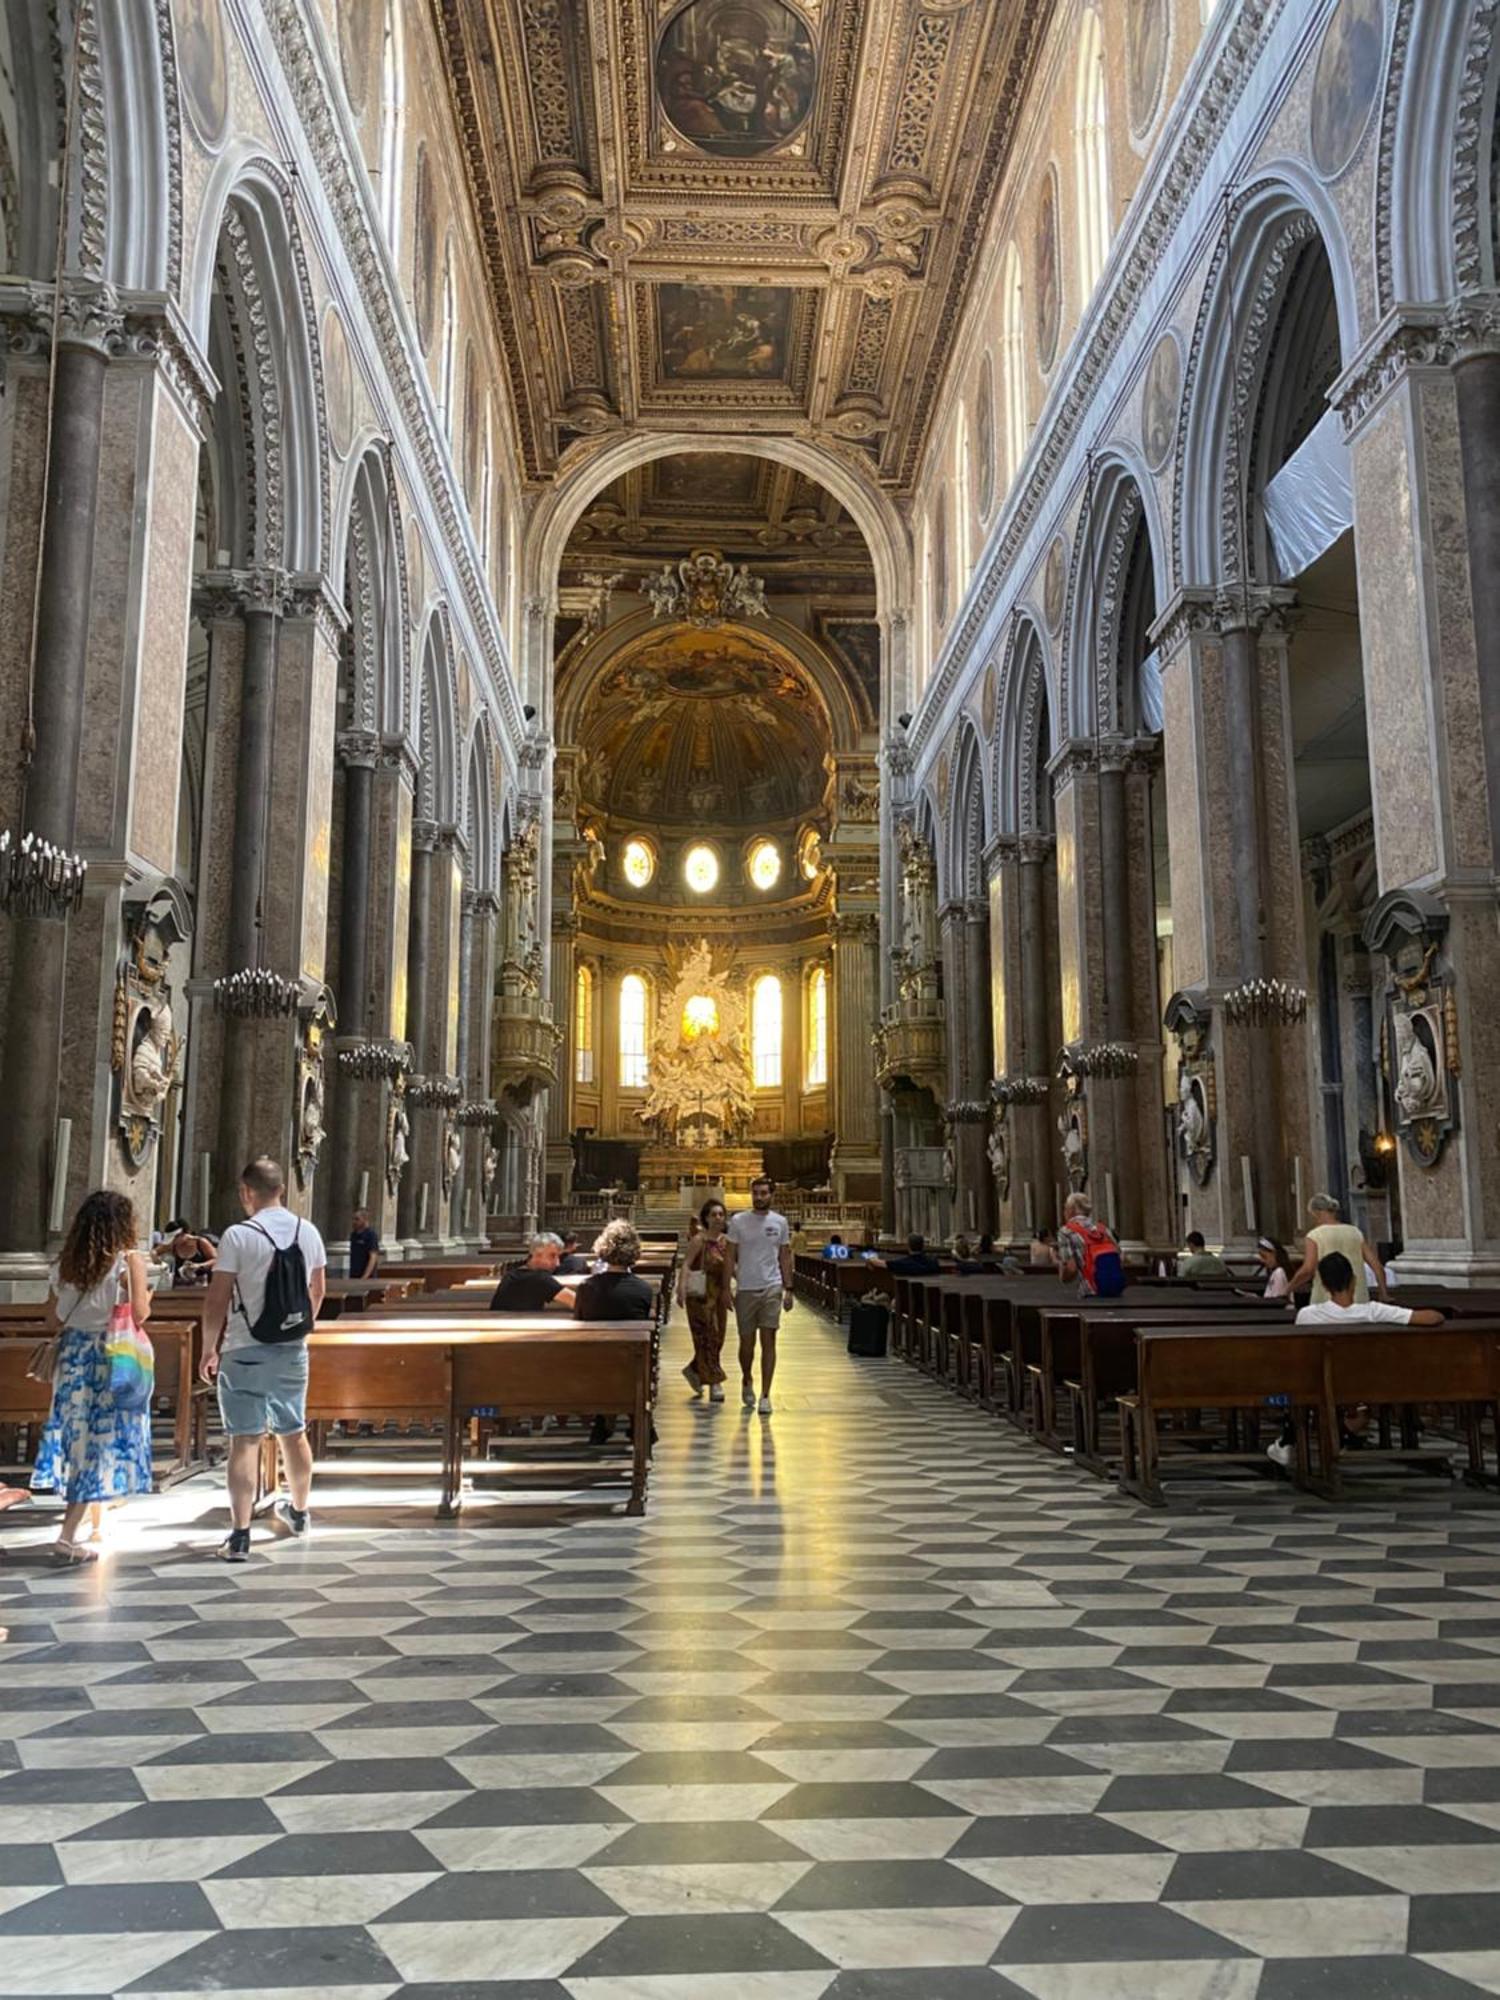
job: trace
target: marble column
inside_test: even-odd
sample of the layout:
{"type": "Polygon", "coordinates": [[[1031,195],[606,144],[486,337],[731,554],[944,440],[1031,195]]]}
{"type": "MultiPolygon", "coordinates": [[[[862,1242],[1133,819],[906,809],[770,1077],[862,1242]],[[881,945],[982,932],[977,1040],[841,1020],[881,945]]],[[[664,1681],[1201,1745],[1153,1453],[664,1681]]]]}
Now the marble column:
{"type": "MultiPolygon", "coordinates": [[[[1493,1084],[1500,1071],[1500,941],[1495,888],[1500,802],[1495,551],[1500,530],[1496,509],[1495,417],[1500,348],[1500,297],[1490,291],[1441,307],[1394,308],[1332,390],[1350,448],[1375,839],[1381,900],[1401,894],[1442,914],[1439,968],[1450,990],[1458,1063],[1448,1082],[1458,1116],[1433,1158],[1424,1161],[1404,1142],[1398,1149],[1404,1246],[1399,1266],[1404,1276],[1490,1284],[1500,1277],[1500,1132],[1494,1116],[1493,1084]]],[[[1377,961],[1384,1010],[1392,967],[1377,961]]]]}
{"type": "MultiPolygon", "coordinates": [[[[418,820],[412,825],[406,973],[405,1038],[413,1050],[413,1074],[427,1075],[432,1038],[429,1031],[434,861],[438,830],[432,821],[418,820]]],[[[423,1178],[427,1185],[425,1228],[432,1230],[441,1185],[434,1175],[430,1127],[434,1115],[430,1110],[412,1108],[411,1158],[399,1190],[397,1226],[404,1247],[413,1256],[419,1252],[423,1178]],[[426,1143],[418,1144],[419,1128],[426,1143]]]]}
{"type": "MultiPolygon", "coordinates": [[[[92,592],[108,349],[124,325],[114,292],[103,286],[72,291],[59,325],[54,405],[47,460],[47,498],[41,533],[31,724],[35,737],[25,781],[24,829],[69,852],[75,851],[80,748],[83,738],[92,592]]],[[[11,1137],[6,1170],[0,1177],[0,1250],[38,1254],[45,1250],[66,994],[67,924],[60,920],[24,916],[14,921],[8,1014],[0,1079],[11,1137]]]]}
{"type": "MultiPolygon", "coordinates": [[[[346,731],[338,739],[337,751],[343,774],[343,795],[337,989],[338,1039],[360,1042],[369,1036],[372,997],[370,967],[372,844],[375,766],[379,755],[379,738],[372,732],[346,731]]],[[[378,1082],[336,1072],[330,1081],[331,1122],[320,1186],[319,1211],[331,1236],[339,1232],[359,1197],[361,1099],[381,1087],[378,1082]]]]}
{"type": "MultiPolygon", "coordinates": [[[[284,573],[271,567],[229,574],[215,573],[204,580],[208,587],[232,590],[239,599],[243,636],[234,790],[234,830],[229,873],[225,969],[230,974],[270,964],[264,950],[267,839],[272,779],[279,629],[287,605],[288,581],[284,573]]],[[[257,1020],[230,1018],[223,1025],[218,1124],[212,1177],[214,1218],[231,1218],[238,1213],[236,1190],[240,1169],[256,1152],[280,1150],[281,1131],[257,1131],[255,1077],[258,1046],[267,1030],[257,1020]]]]}
{"type": "Polygon", "coordinates": [[[1188,1223],[1213,1243],[1248,1250],[1257,1231],[1292,1239],[1296,1190],[1308,1171],[1311,1140],[1305,1028],[1235,1024],[1225,1016],[1224,996],[1251,978],[1279,979],[1304,991],[1307,983],[1286,658],[1292,594],[1281,589],[1227,587],[1219,591],[1186,589],[1167,606],[1152,632],[1163,662],[1165,764],[1176,984],[1180,990],[1201,989],[1212,1012],[1211,1041],[1218,1099],[1214,1165],[1205,1186],[1184,1180],[1188,1223]]]}
{"type": "MultiPolygon", "coordinates": [[[[492,891],[465,891],[463,908],[468,937],[467,964],[464,976],[467,1030],[460,1065],[465,1099],[474,1103],[490,1100],[490,1057],[498,900],[492,891]]],[[[464,1190],[459,1212],[464,1238],[477,1249],[484,1246],[488,1235],[488,1218],[484,1185],[484,1162],[492,1141],[492,1125],[469,1126],[464,1133],[464,1190]]]]}
{"type": "Polygon", "coordinates": [[[833,1181],[839,1200],[873,1203],[881,1199],[880,1098],[873,1080],[872,1039],[876,1025],[879,984],[879,919],[873,909],[838,913],[830,921],[832,944],[829,1002],[830,1123],[834,1132],[833,1181]]]}
{"type": "Polygon", "coordinates": [[[1008,1189],[999,1206],[998,1228],[1008,1241],[1026,1241],[1040,1222],[1055,1222],[1056,1133],[1051,1102],[1051,1078],[1059,1037],[1056,1021],[1057,903],[1053,874],[1052,836],[1031,833],[997,839],[984,857],[990,896],[991,1025],[994,1072],[1013,1089],[1004,1120],[1008,1189]]]}

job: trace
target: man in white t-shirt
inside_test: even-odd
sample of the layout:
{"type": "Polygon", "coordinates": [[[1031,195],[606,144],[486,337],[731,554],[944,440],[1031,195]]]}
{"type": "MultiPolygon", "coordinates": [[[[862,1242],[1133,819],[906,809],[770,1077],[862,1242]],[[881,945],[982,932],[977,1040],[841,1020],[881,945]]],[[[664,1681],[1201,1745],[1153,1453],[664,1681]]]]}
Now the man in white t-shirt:
{"type": "MultiPolygon", "coordinates": [[[[239,1195],[248,1219],[224,1231],[204,1310],[202,1375],[217,1385],[221,1418],[229,1443],[227,1481],[232,1520],[231,1532],[216,1554],[230,1563],[248,1561],[260,1446],[268,1433],[277,1439],[288,1497],[277,1502],[276,1514],[293,1535],[307,1534],[313,1462],[305,1415],[308,1367],[307,1332],[317,1317],[325,1292],[326,1250],[317,1228],[284,1206],[284,1175],[278,1163],[263,1156],[252,1161],[240,1176],[239,1195]],[[301,1316],[302,1330],[289,1338],[258,1338],[255,1330],[266,1309],[268,1281],[280,1251],[299,1250],[306,1281],[306,1299],[297,1294],[292,1310],[301,1316]]],[[[285,1273],[295,1278],[294,1260],[285,1273]]]]}
{"type": "Polygon", "coordinates": [[[1319,1261],[1316,1271],[1328,1298],[1302,1307],[1295,1316],[1297,1325],[1336,1325],[1345,1322],[1363,1324],[1395,1324],[1413,1326],[1435,1326],[1443,1323],[1444,1315],[1437,1310],[1405,1308],[1376,1300],[1361,1300],[1356,1297],[1356,1274],[1348,1258],[1341,1252],[1331,1252],[1319,1261]]]}
{"type": "Polygon", "coordinates": [[[751,1184],[752,1211],[736,1213],[729,1225],[728,1278],[733,1282],[742,1380],[742,1404],[748,1411],[757,1407],[753,1378],[757,1334],[761,1345],[761,1392],[758,1405],[760,1415],[772,1414],[771,1390],[777,1359],[777,1336],[782,1312],[793,1307],[791,1232],[786,1218],[772,1209],[773,1182],[763,1175],[751,1184]]]}

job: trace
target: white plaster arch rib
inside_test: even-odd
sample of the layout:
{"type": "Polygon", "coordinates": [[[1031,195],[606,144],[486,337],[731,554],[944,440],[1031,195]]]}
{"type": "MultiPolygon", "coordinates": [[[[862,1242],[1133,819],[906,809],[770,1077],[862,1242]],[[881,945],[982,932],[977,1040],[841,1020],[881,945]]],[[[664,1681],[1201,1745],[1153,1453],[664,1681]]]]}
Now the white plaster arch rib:
{"type": "Polygon", "coordinates": [[[1375,206],[1376,270],[1379,309],[1382,315],[1399,303],[1445,303],[1452,295],[1496,283],[1491,148],[1500,76],[1500,0],[1458,0],[1458,4],[1434,5],[1428,0],[1397,0],[1380,115],[1375,206]]]}
{"type": "Polygon", "coordinates": [[[350,614],[353,649],[350,726],[396,736],[405,732],[405,702],[407,617],[404,559],[399,539],[399,510],[394,503],[390,447],[386,439],[372,439],[347,471],[340,497],[341,526],[332,573],[350,614]]]}
{"type": "MultiPolygon", "coordinates": [[[[842,670],[808,634],[774,616],[745,627],[750,636],[763,635],[795,658],[805,668],[827,716],[833,750],[841,755],[861,748],[861,715],[842,670]]],[[[588,703],[601,676],[622,651],[651,630],[654,621],[647,607],[607,624],[570,660],[553,716],[553,739],[560,744],[577,744],[588,703]]]]}
{"type": "Polygon", "coordinates": [[[1036,621],[1023,613],[1014,618],[1002,668],[997,715],[993,821],[998,835],[1015,836],[1050,830],[1050,815],[1038,781],[1052,752],[1050,717],[1057,711],[1049,696],[1049,670],[1045,639],[1036,621]]]}
{"type": "Polygon", "coordinates": [[[1346,237],[1324,191],[1282,173],[1255,182],[1234,202],[1228,244],[1222,232],[1216,242],[1190,346],[1173,474],[1172,586],[1212,587],[1238,578],[1239,533],[1234,509],[1246,503],[1235,492],[1236,453],[1242,476],[1250,465],[1251,430],[1281,310],[1304,253],[1316,240],[1328,258],[1343,356],[1358,351],[1361,334],[1356,287],[1346,237]],[[1237,402],[1241,417],[1239,440],[1229,414],[1237,402]]]}
{"type": "Polygon", "coordinates": [[[421,647],[420,691],[417,718],[417,815],[439,826],[456,826],[458,805],[458,717],[456,660],[446,605],[436,604],[428,617],[421,647]]]}
{"type": "Polygon", "coordinates": [[[219,199],[204,207],[201,236],[192,260],[194,293],[189,319],[194,334],[205,348],[214,287],[220,273],[229,272],[239,310],[262,485],[256,512],[254,560],[298,574],[328,576],[332,521],[330,462],[321,359],[310,281],[289,183],[276,163],[257,156],[234,161],[219,199]]]}
{"type": "Polygon", "coordinates": [[[1166,566],[1166,531],[1160,515],[1153,483],[1133,447],[1113,442],[1095,463],[1092,494],[1093,523],[1091,528],[1086,508],[1080,519],[1068,594],[1058,707],[1071,734],[1111,733],[1123,727],[1124,707],[1119,677],[1120,637],[1131,561],[1140,527],[1145,524],[1158,591],[1166,566]]]}
{"type": "Polygon", "coordinates": [[[973,900],[983,894],[983,850],[987,842],[990,817],[987,807],[983,749],[971,718],[962,717],[953,741],[948,823],[945,830],[942,894],[946,900],[973,900]]]}
{"type": "MultiPolygon", "coordinates": [[[[818,481],[846,507],[864,537],[875,573],[877,614],[882,623],[882,703],[891,716],[913,705],[904,648],[894,642],[898,620],[909,619],[912,602],[912,554],[910,537],[900,512],[856,454],[794,437],[639,432],[578,447],[554,485],[540,497],[527,522],[522,558],[523,600],[551,607],[556,597],[556,582],[567,539],[581,514],[604,487],[627,472],[666,456],[717,450],[767,458],[800,471],[818,481]]],[[[551,712],[550,659],[534,679],[529,661],[527,698],[548,718],[551,712]]]]}
{"type": "Polygon", "coordinates": [[[494,894],[498,892],[497,831],[493,777],[495,759],[490,722],[482,710],[470,735],[466,763],[464,827],[467,839],[465,867],[467,885],[473,892],[494,894]]]}
{"type": "Polygon", "coordinates": [[[90,0],[97,37],[104,208],[98,224],[104,242],[103,275],[120,287],[175,294],[180,282],[182,254],[182,189],[180,124],[174,35],[169,0],[90,0]]]}

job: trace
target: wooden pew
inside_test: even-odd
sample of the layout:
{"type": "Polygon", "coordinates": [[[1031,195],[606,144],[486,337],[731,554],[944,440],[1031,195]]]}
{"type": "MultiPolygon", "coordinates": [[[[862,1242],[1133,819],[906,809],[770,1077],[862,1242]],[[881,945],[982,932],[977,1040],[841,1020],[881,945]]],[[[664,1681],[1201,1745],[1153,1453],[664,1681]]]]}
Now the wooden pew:
{"type": "MultiPolygon", "coordinates": [[[[144,1328],[151,1340],[155,1359],[155,1385],[152,1403],[152,1419],[165,1414],[171,1419],[172,1451],[165,1460],[153,1451],[153,1489],[162,1490],[207,1465],[206,1387],[198,1379],[197,1366],[201,1351],[201,1322],[195,1318],[158,1318],[154,1311],[144,1328]]],[[[17,1312],[9,1309],[0,1321],[0,1351],[9,1370],[24,1376],[26,1364],[37,1343],[50,1335],[39,1305],[29,1305],[17,1312]]],[[[45,1419],[50,1403],[50,1385],[34,1384],[41,1397],[41,1419],[45,1419]]],[[[0,1413],[0,1424],[21,1424],[29,1419],[0,1413]]]]}
{"type": "Polygon", "coordinates": [[[644,1514],[651,1433],[651,1326],[649,1322],[580,1322],[569,1319],[425,1316],[342,1321],[316,1329],[310,1339],[309,1422],[425,1417],[446,1427],[441,1518],[452,1518],[461,1504],[463,1437],[471,1417],[628,1414],[633,1426],[632,1475],[627,1514],[644,1514]]]}
{"type": "MultiPolygon", "coordinates": [[[[1203,1324],[1179,1328],[1142,1327],[1135,1330],[1137,1388],[1119,1398],[1122,1428],[1121,1487],[1160,1505],[1163,1458],[1158,1417],[1167,1412],[1201,1409],[1274,1411],[1278,1418],[1290,1415],[1297,1441],[1297,1478],[1334,1497],[1341,1491],[1339,1409],[1350,1404],[1450,1405],[1458,1410],[1470,1478],[1479,1484],[1485,1478],[1478,1419],[1500,1399],[1500,1321],[1475,1318],[1419,1330],[1376,1325],[1262,1327],[1203,1324]],[[1317,1438],[1318,1480],[1310,1480],[1304,1445],[1309,1421],[1317,1438]]],[[[1265,1464],[1260,1449],[1248,1453],[1191,1454],[1198,1472],[1236,1463],[1265,1464]]],[[[1413,1458],[1410,1451],[1359,1454],[1364,1462],[1413,1458]]]]}

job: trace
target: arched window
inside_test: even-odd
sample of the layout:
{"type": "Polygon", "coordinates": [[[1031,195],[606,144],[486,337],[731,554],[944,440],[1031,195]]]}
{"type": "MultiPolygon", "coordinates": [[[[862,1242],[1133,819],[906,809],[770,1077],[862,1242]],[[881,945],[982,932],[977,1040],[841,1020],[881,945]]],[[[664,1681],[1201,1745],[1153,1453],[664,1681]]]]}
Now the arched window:
{"type": "Polygon", "coordinates": [[[967,407],[960,402],[957,419],[954,465],[954,487],[957,509],[956,562],[956,579],[959,601],[961,602],[971,566],[971,514],[973,490],[971,471],[971,450],[967,407]]]}
{"type": "Polygon", "coordinates": [[[619,1004],[619,1080],[622,1088],[644,1088],[648,1081],[649,1068],[647,1042],[648,989],[645,979],[640,974],[629,973],[621,981],[619,1004]]]}
{"type": "Polygon", "coordinates": [[[595,1077],[595,979],[592,967],[582,963],[578,968],[576,979],[574,1032],[575,1044],[575,1081],[581,1084],[593,1084],[595,1077]]]}
{"type": "Polygon", "coordinates": [[[1005,253],[1001,278],[1001,361],[1004,432],[1002,464],[1004,490],[1008,491],[1016,478],[1029,434],[1025,374],[1025,338],[1024,299],[1020,254],[1013,240],[1005,253]]]}
{"type": "Polygon", "coordinates": [[[1099,13],[1092,5],[1085,10],[1081,24],[1075,119],[1076,175],[1077,179],[1080,310],[1086,308],[1103,270],[1111,237],[1108,193],[1106,79],[1099,13]]]}
{"type": "Polygon", "coordinates": [[[807,1015],[805,1088],[810,1091],[826,1087],[828,1080],[828,975],[825,967],[817,966],[812,970],[807,987],[807,1015]]]}
{"type": "Polygon", "coordinates": [[[451,233],[445,242],[441,305],[441,344],[439,403],[443,426],[451,445],[453,433],[455,392],[457,323],[453,247],[451,233]]]}
{"type": "Polygon", "coordinates": [[[481,561],[487,564],[491,545],[492,511],[492,452],[490,399],[486,394],[483,409],[480,449],[480,467],[477,517],[481,561]]]}
{"type": "Polygon", "coordinates": [[[398,12],[399,0],[386,0],[382,56],[380,139],[378,167],[380,206],[384,231],[393,261],[397,263],[401,198],[401,159],[404,110],[404,73],[398,12]]]}
{"type": "Polygon", "coordinates": [[[779,977],[770,973],[762,975],[755,981],[752,994],[751,1031],[754,1083],[757,1088],[777,1088],[782,1083],[782,987],[779,977]]]}

